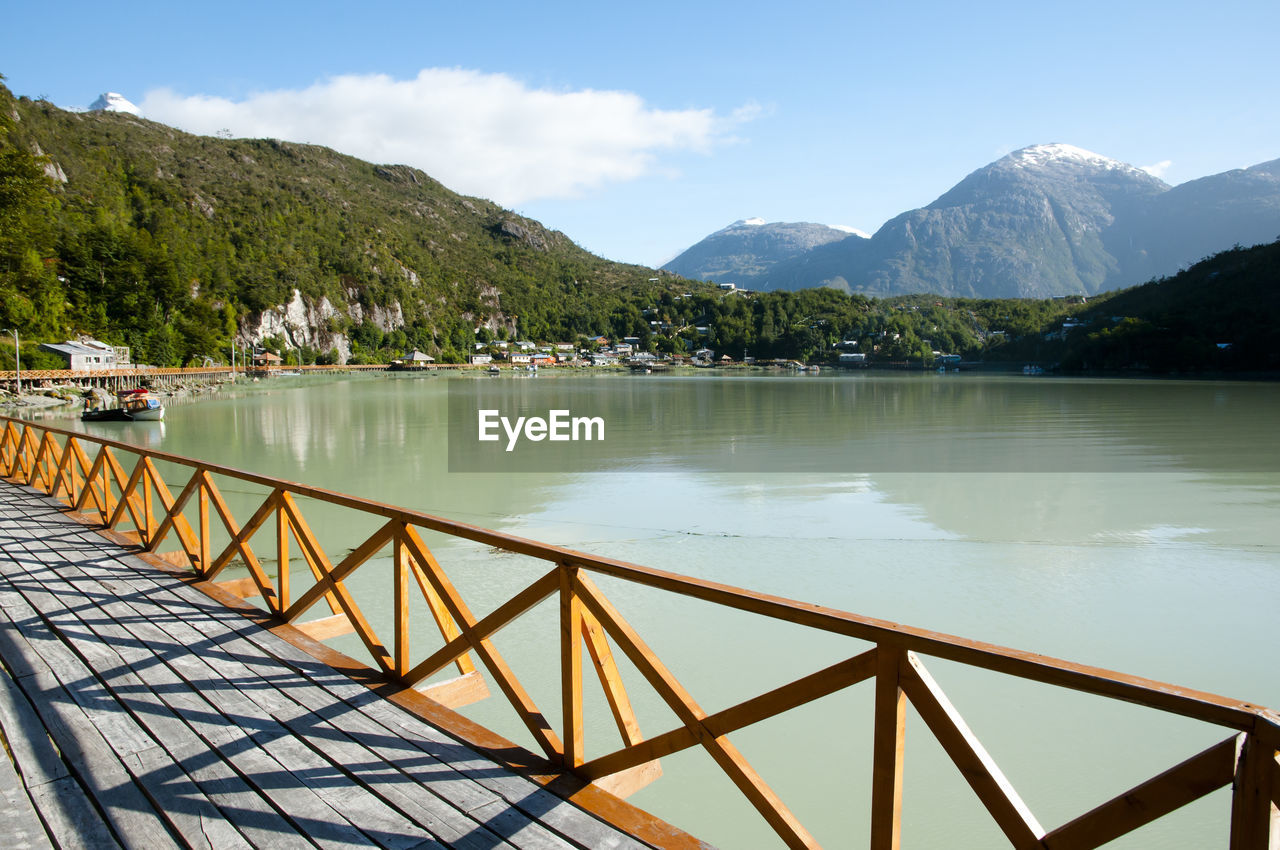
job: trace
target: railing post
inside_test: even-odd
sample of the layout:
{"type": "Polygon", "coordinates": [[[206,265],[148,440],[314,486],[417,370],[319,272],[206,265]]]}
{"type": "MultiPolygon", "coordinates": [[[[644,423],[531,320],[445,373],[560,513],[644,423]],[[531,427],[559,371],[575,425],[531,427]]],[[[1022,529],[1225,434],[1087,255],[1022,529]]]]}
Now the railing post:
{"type": "Polygon", "coordinates": [[[900,843],[901,810],[905,737],[905,718],[906,698],[900,682],[901,671],[907,660],[905,651],[882,643],[877,646],[877,668],[874,713],[873,763],[870,850],[898,850],[900,843]]]}
{"type": "Polygon", "coordinates": [[[1233,789],[1229,850],[1271,850],[1280,846],[1280,821],[1274,801],[1276,796],[1278,768],[1275,749],[1255,735],[1245,735],[1237,761],[1237,769],[1233,789]]]}
{"type": "Polygon", "coordinates": [[[409,554],[404,542],[405,526],[400,524],[394,537],[393,548],[394,571],[393,582],[394,633],[393,644],[393,665],[396,675],[403,679],[409,671],[409,594],[409,554]]]}
{"type": "Polygon", "coordinates": [[[572,769],[584,763],[583,703],[582,684],[582,648],[581,633],[583,625],[582,603],[574,589],[577,568],[562,562],[559,566],[560,574],[561,679],[564,750],[564,767],[572,769]]]}
{"type": "Polygon", "coordinates": [[[290,603],[290,548],[289,544],[290,522],[283,501],[277,509],[277,525],[276,529],[277,537],[277,591],[281,613],[287,609],[290,603]]]}
{"type": "Polygon", "coordinates": [[[209,494],[204,478],[204,473],[202,469],[197,473],[202,477],[197,486],[198,495],[199,529],[199,560],[198,571],[202,578],[206,574],[210,566],[211,550],[209,515],[209,494]]]}

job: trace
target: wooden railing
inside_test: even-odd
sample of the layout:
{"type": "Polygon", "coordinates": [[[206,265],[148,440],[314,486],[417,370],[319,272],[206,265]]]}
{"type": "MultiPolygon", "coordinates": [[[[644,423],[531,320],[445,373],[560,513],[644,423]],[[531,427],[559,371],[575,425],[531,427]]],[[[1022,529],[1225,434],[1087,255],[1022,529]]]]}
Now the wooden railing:
{"type": "Polygon", "coordinates": [[[0,472],[10,480],[37,487],[169,561],[214,581],[235,562],[250,575],[230,584],[260,595],[271,613],[319,638],[353,630],[384,675],[412,687],[454,664],[460,676],[422,690],[445,704],[461,705],[487,693],[471,655],[477,656],[548,760],[587,780],[623,791],[654,777],[658,758],[701,746],[789,847],[817,847],[816,841],[729,739],[734,732],[866,681],[874,681],[870,822],[872,850],[899,847],[906,710],[909,701],[1014,848],[1096,848],[1224,787],[1231,786],[1230,850],[1277,850],[1280,830],[1280,715],[1264,708],[1163,683],[606,559],[356,497],[14,419],[0,418],[0,472]],[[1227,738],[1053,830],[1042,828],[923,665],[921,654],[1201,721],[1231,731],[1227,738]],[[718,712],[706,712],[597,586],[593,576],[603,576],[873,645],[869,650],[718,712]],[[551,569],[485,615],[477,618],[423,540],[420,530],[443,533],[547,562],[551,569]],[[560,729],[554,728],[493,644],[494,634],[552,595],[558,598],[560,729]],[[322,548],[299,508],[302,498],[377,518],[378,529],[336,562],[322,548]],[[359,567],[389,548],[392,558],[390,597],[394,611],[389,642],[375,632],[345,584],[359,567]],[[585,757],[583,712],[584,644],[624,743],[602,757],[585,757]],[[612,650],[618,648],[679,719],[675,728],[647,737],[640,732],[612,650]],[[415,591],[423,598],[444,644],[424,657],[413,657],[409,599],[415,591]],[[265,487],[267,495],[243,525],[238,524],[216,482],[265,487]],[[273,526],[278,570],[272,582],[251,545],[257,533],[273,526]],[[291,586],[289,539],[293,538],[313,578],[308,587],[291,586]],[[161,476],[158,464],[191,471],[175,496],[161,476]],[[211,525],[216,518],[230,541],[215,549],[211,525]],[[323,601],[331,615],[306,622],[304,616],[323,601]]]}

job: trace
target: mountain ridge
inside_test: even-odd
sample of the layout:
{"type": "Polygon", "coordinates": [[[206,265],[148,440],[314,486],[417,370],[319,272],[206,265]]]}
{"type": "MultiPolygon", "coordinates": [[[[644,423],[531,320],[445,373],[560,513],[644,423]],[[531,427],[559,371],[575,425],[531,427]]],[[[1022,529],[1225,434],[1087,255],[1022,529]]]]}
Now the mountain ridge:
{"type": "MultiPolygon", "coordinates": [[[[927,206],[899,214],[880,227],[869,240],[828,242],[782,255],[755,257],[755,267],[740,275],[746,285],[761,289],[797,289],[821,285],[872,296],[928,292],[953,297],[1043,297],[1111,291],[1171,273],[1201,258],[1236,245],[1265,243],[1280,234],[1280,160],[1214,175],[1172,187],[1138,167],[1072,145],[1055,143],[1022,148],[970,173],[927,206]]],[[[702,270],[714,270],[719,262],[710,236],[685,251],[699,257],[702,270]]],[[[663,267],[689,274],[687,267],[668,264],[663,267]]]]}

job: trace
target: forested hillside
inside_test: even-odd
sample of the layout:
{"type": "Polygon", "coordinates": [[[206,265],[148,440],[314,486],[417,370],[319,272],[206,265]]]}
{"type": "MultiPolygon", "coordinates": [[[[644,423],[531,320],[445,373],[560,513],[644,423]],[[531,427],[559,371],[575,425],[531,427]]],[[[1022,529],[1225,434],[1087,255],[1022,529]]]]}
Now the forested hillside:
{"type": "Polygon", "coordinates": [[[320,147],[273,141],[197,137],[120,112],[70,113],[43,102],[15,98],[0,85],[0,217],[0,324],[19,327],[26,336],[59,339],[78,331],[133,348],[135,361],[169,365],[228,354],[232,338],[301,347],[308,357],[368,357],[413,346],[449,360],[469,351],[478,326],[493,334],[555,339],[615,331],[609,317],[619,305],[659,289],[653,270],[605,261],[579,248],[563,235],[484,200],[458,196],[415,168],[373,165],[320,147]]]}

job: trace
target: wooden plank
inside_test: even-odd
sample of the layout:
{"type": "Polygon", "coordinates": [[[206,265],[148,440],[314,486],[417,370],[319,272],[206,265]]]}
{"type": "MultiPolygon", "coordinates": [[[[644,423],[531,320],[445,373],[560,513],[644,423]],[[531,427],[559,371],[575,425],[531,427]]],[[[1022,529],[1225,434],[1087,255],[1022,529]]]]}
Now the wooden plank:
{"type": "MultiPolygon", "coordinates": [[[[241,769],[259,772],[247,774],[258,783],[261,794],[274,798],[280,785],[285,788],[283,801],[275,804],[310,831],[316,831],[331,846],[362,845],[371,841],[386,847],[412,847],[424,840],[425,835],[371,802],[340,787],[324,785],[323,773],[334,768],[319,761],[307,748],[282,731],[269,712],[269,707],[289,706],[288,700],[257,689],[251,691],[253,698],[236,688],[218,687],[223,678],[205,667],[198,659],[191,658],[178,665],[183,681],[212,699],[221,715],[253,726],[243,731],[222,723],[222,733],[215,732],[210,736],[223,752],[234,749],[241,769]],[[246,755],[244,744],[252,739],[261,755],[246,755]],[[344,817],[336,813],[348,809],[344,817]]],[[[250,669],[236,665],[232,671],[240,682],[252,675],[250,669]]],[[[156,644],[168,636],[162,633],[149,641],[156,644]]],[[[148,620],[164,622],[165,618],[152,613],[148,620]]]]}
{"type": "Polygon", "coordinates": [[[128,755],[123,760],[125,766],[154,803],[156,809],[182,838],[183,843],[194,850],[251,850],[249,843],[205,796],[168,751],[161,747],[157,746],[128,755]]]}
{"type": "Polygon", "coordinates": [[[456,710],[489,697],[490,692],[482,675],[476,669],[469,673],[439,682],[417,686],[416,691],[442,705],[456,710]]]}
{"type": "Polygon", "coordinates": [[[1275,748],[1252,735],[1244,735],[1241,739],[1232,800],[1229,850],[1270,850],[1273,838],[1280,827],[1273,802],[1273,790],[1277,781],[1276,774],[1275,748]]]}
{"type": "Polygon", "coordinates": [[[874,715],[870,850],[898,850],[901,845],[901,814],[905,740],[905,716],[906,700],[901,685],[902,672],[907,665],[905,653],[898,648],[880,643],[876,649],[876,687],[874,701],[874,715]]]}
{"type": "Polygon", "coordinates": [[[37,673],[20,681],[57,746],[97,802],[114,831],[119,835],[147,836],[149,845],[158,848],[179,847],[153,808],[151,802],[135,784],[95,725],[89,721],[63,690],[60,683],[50,673],[37,673]]]}
{"type": "MultiPolygon", "coordinates": [[[[329,740],[323,748],[316,748],[313,742],[282,733],[281,719],[298,720],[309,715],[282,692],[277,698],[263,701],[261,689],[252,686],[252,680],[260,676],[264,685],[276,681],[275,687],[286,687],[291,697],[300,688],[309,687],[303,682],[282,684],[278,666],[270,665],[259,671],[261,663],[245,653],[244,658],[227,669],[237,683],[235,690],[248,686],[251,690],[235,695],[226,689],[204,688],[202,692],[214,691],[212,698],[237,715],[254,721],[248,733],[267,753],[316,792],[377,843],[392,848],[417,846],[428,837],[424,831],[415,827],[393,808],[379,802],[367,792],[378,790],[357,783],[358,787],[329,782],[325,777],[344,773],[353,778],[360,778],[347,770],[346,764],[370,765],[369,753],[334,752],[329,740]]],[[[219,643],[224,650],[230,650],[242,642],[237,640],[219,643]]],[[[299,722],[303,733],[309,728],[305,722],[299,722]]]]}
{"type": "MultiPolygon", "coordinates": [[[[68,660],[53,663],[60,676],[85,674],[73,681],[63,680],[63,684],[102,733],[104,739],[141,790],[154,805],[154,811],[192,848],[225,848],[233,850],[250,846],[224,818],[167,750],[155,743],[163,736],[152,737],[157,729],[169,729],[170,748],[175,746],[173,731],[187,732],[131,674],[122,674],[125,664],[114,650],[88,636],[88,625],[73,617],[69,608],[52,613],[49,623],[68,640],[67,653],[73,646],[100,669],[109,671],[128,688],[129,697],[119,704],[104,683],[71,667],[68,660]]],[[[47,611],[62,599],[47,591],[29,591],[28,597],[47,611]]],[[[64,595],[73,598],[74,590],[63,590],[64,595]]]]}
{"type": "Polygon", "coordinates": [[[1045,835],[1041,842],[1046,850],[1091,850],[1143,826],[1232,782],[1235,771],[1238,735],[1210,747],[1158,776],[1131,789],[1045,835]]]}
{"type": "MultiPolygon", "coordinates": [[[[273,712],[273,717],[294,731],[297,740],[320,753],[359,787],[366,789],[387,804],[389,810],[430,828],[435,836],[450,846],[468,850],[482,850],[509,845],[479,822],[450,806],[431,794],[424,794],[420,785],[391,764],[375,773],[367,770],[354,770],[351,766],[367,765],[376,757],[369,749],[332,724],[341,720],[319,722],[313,712],[296,704],[287,711],[273,712]]],[[[405,847],[417,846],[406,842],[405,847]]]]}
{"type": "Polygon", "coordinates": [[[241,598],[251,598],[261,595],[261,589],[257,581],[250,576],[238,579],[230,579],[216,582],[218,587],[241,598]]]}
{"type": "Polygon", "coordinates": [[[584,760],[582,657],[582,633],[584,626],[581,602],[574,592],[573,583],[576,571],[562,565],[560,569],[560,641],[561,705],[563,722],[564,762],[566,768],[572,769],[581,765],[584,760]]]}
{"type": "Polygon", "coordinates": [[[120,844],[83,788],[75,778],[69,776],[34,788],[28,788],[28,793],[46,828],[60,850],[115,850],[120,844]]]}
{"type": "MultiPolygon", "coordinates": [[[[6,850],[53,850],[53,846],[40,821],[14,766],[0,748],[0,822],[3,826],[6,850]]],[[[0,734],[0,742],[8,736],[0,734]]]]}
{"type": "Polygon", "coordinates": [[[295,623],[294,627],[315,640],[322,640],[351,633],[355,630],[345,612],[302,623],[295,623]]]}
{"type": "MultiPolygon", "coordinates": [[[[322,845],[337,848],[367,846],[368,839],[327,808],[316,794],[308,789],[305,795],[288,790],[283,794],[293,808],[290,812],[300,812],[297,818],[306,820],[308,827],[315,830],[322,845]]],[[[260,770],[260,775],[268,779],[268,788],[273,789],[280,783],[280,775],[286,773],[278,763],[267,761],[251,753],[238,752],[234,755],[241,769],[260,770]]],[[[277,829],[273,828],[274,835],[269,836],[273,845],[286,836],[277,829]]],[[[228,727],[225,719],[215,725],[216,734],[225,733],[228,727]]],[[[143,632],[152,625],[148,621],[133,626],[143,632]]],[[[271,808],[259,805],[259,815],[269,812],[274,813],[271,808]]],[[[132,613],[130,619],[137,620],[137,613],[132,613]]],[[[150,668],[153,675],[156,668],[150,668]]],[[[243,732],[239,736],[243,741],[243,732]]],[[[215,686],[216,682],[208,683],[215,686]]]]}
{"type": "MultiPolygon", "coordinates": [[[[200,836],[217,836],[226,830],[209,820],[219,816],[209,810],[200,795],[206,795],[219,809],[236,812],[236,827],[257,846],[311,847],[284,819],[219,758],[210,758],[210,749],[171,707],[175,702],[182,703],[182,681],[157,662],[152,649],[168,648],[151,642],[146,649],[118,620],[95,616],[82,624],[121,653],[105,675],[106,681],[124,709],[145,726],[170,757],[167,765],[152,748],[140,759],[126,764],[148,769],[144,774],[130,770],[153,799],[171,797],[176,789],[183,796],[162,806],[173,825],[192,844],[191,831],[196,828],[200,836]],[[186,775],[198,785],[199,795],[184,790],[186,775]],[[197,820],[193,823],[188,808],[194,808],[197,820]]],[[[131,622],[138,615],[121,602],[105,601],[99,611],[131,622]]],[[[186,706],[198,701],[198,712],[208,716],[213,710],[191,691],[186,706]]],[[[241,846],[233,835],[224,834],[217,846],[241,846]]]]}
{"type": "Polygon", "coordinates": [[[991,757],[914,653],[907,652],[908,665],[901,670],[901,684],[908,697],[955,765],[1014,847],[1021,848],[1038,847],[1045,832],[991,757]]]}
{"type": "Polygon", "coordinates": [[[70,775],[67,768],[49,739],[47,733],[26,696],[7,672],[0,670],[0,727],[8,743],[9,750],[20,771],[25,785],[30,788],[57,781],[70,775]]]}

